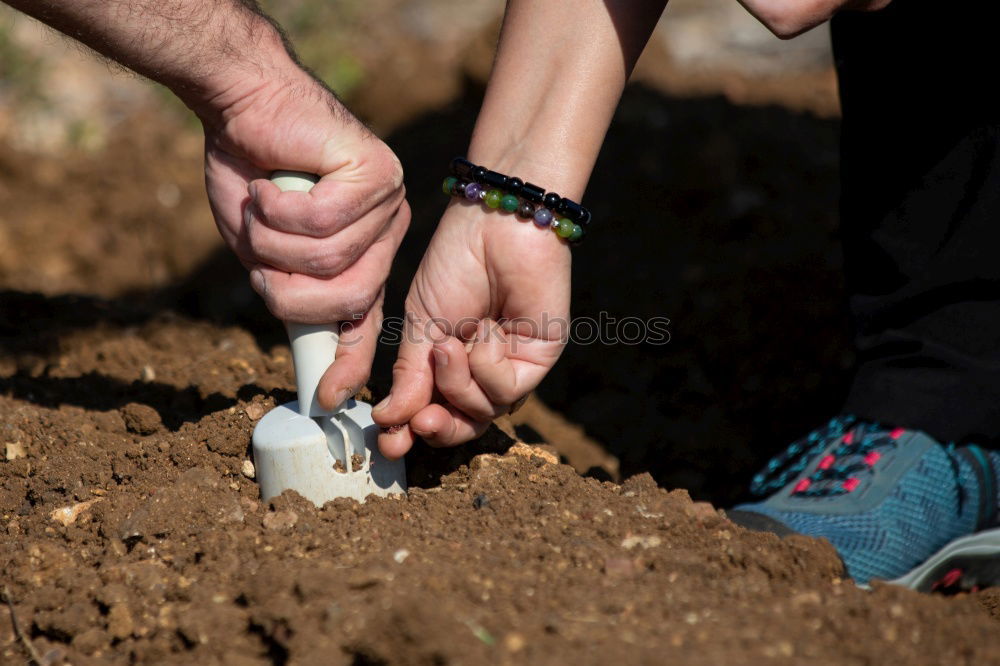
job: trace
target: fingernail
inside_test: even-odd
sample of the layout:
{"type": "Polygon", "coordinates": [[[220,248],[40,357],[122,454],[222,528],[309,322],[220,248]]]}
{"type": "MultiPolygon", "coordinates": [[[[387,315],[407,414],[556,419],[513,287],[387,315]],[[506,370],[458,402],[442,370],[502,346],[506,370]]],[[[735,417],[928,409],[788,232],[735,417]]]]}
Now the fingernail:
{"type": "Polygon", "coordinates": [[[255,200],[257,199],[257,191],[258,189],[256,183],[250,183],[248,189],[248,191],[251,198],[255,200]]]}
{"type": "Polygon", "coordinates": [[[249,227],[251,223],[252,215],[252,203],[249,203],[245,206],[243,218],[243,222],[245,227],[249,227]]]}
{"type": "Polygon", "coordinates": [[[351,389],[342,389],[334,393],[333,406],[335,409],[341,405],[354,394],[351,389]]]}
{"type": "Polygon", "coordinates": [[[389,405],[391,401],[391,392],[389,395],[373,407],[373,412],[380,412],[385,410],[389,405]]]}
{"type": "Polygon", "coordinates": [[[434,348],[433,350],[433,354],[435,361],[435,365],[438,366],[444,367],[448,365],[448,357],[447,353],[442,350],[434,348]]]}

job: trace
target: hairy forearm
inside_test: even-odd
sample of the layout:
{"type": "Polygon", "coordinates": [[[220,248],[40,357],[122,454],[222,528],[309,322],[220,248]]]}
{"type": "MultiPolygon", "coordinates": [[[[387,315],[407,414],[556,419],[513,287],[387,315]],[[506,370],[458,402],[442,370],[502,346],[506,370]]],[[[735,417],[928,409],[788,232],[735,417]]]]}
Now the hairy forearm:
{"type": "Polygon", "coordinates": [[[293,64],[293,57],[286,49],[280,32],[260,11],[253,0],[4,0],[7,4],[39,20],[136,72],[166,85],[197,111],[202,107],[226,102],[226,97],[238,94],[293,64]]]}
{"type": "Polygon", "coordinates": [[[563,0],[548,2],[533,0],[509,0],[495,65],[469,150],[471,161],[536,183],[571,198],[581,197],[625,84],[667,0],[563,0]]]}

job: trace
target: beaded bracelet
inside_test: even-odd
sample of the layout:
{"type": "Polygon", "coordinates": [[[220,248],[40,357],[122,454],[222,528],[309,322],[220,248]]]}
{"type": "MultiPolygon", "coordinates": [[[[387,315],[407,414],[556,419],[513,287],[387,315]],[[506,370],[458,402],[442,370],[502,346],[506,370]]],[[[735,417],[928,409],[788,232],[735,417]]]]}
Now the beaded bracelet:
{"type": "Polygon", "coordinates": [[[581,243],[585,235],[585,227],[590,224],[591,214],[585,207],[553,192],[546,192],[540,187],[515,177],[510,177],[473,164],[463,158],[455,158],[451,164],[452,176],[447,177],[442,184],[442,190],[445,194],[481,202],[490,209],[513,213],[525,220],[532,219],[538,228],[551,228],[557,235],[573,244],[581,243]]]}

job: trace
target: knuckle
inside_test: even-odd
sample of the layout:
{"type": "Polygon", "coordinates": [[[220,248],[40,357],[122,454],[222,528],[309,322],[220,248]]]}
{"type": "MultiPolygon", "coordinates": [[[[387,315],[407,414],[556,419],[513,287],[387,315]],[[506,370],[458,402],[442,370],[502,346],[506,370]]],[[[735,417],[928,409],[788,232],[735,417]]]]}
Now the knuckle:
{"type": "Polygon", "coordinates": [[[356,240],[344,243],[339,243],[332,250],[328,245],[322,244],[315,250],[313,254],[305,259],[304,264],[305,270],[312,276],[329,279],[338,276],[348,268],[357,262],[367,249],[364,242],[356,240]]]}
{"type": "Polygon", "coordinates": [[[325,238],[331,236],[337,232],[338,228],[337,222],[334,215],[326,214],[321,210],[313,209],[304,218],[302,222],[303,229],[308,235],[325,238]]]}
{"type": "Polygon", "coordinates": [[[391,185],[393,190],[398,190],[402,188],[404,179],[404,172],[403,167],[399,159],[393,151],[384,143],[380,142],[379,149],[376,154],[375,163],[376,171],[383,181],[391,185]]]}
{"type": "Polygon", "coordinates": [[[304,260],[304,266],[305,270],[309,275],[320,278],[327,279],[335,277],[342,272],[346,264],[342,260],[338,253],[321,250],[304,260]]]}

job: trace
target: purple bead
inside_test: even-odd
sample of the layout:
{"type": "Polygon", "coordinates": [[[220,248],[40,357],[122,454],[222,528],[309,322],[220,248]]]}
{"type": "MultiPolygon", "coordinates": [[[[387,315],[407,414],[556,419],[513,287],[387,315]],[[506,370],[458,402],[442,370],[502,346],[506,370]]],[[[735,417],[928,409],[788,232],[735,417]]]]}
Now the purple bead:
{"type": "Polygon", "coordinates": [[[476,201],[480,198],[480,194],[483,190],[482,186],[477,183],[471,182],[466,185],[464,193],[465,197],[470,200],[476,201]]]}
{"type": "Polygon", "coordinates": [[[538,227],[544,228],[549,226],[553,218],[552,212],[545,208],[539,208],[534,215],[534,222],[538,227]]]}

